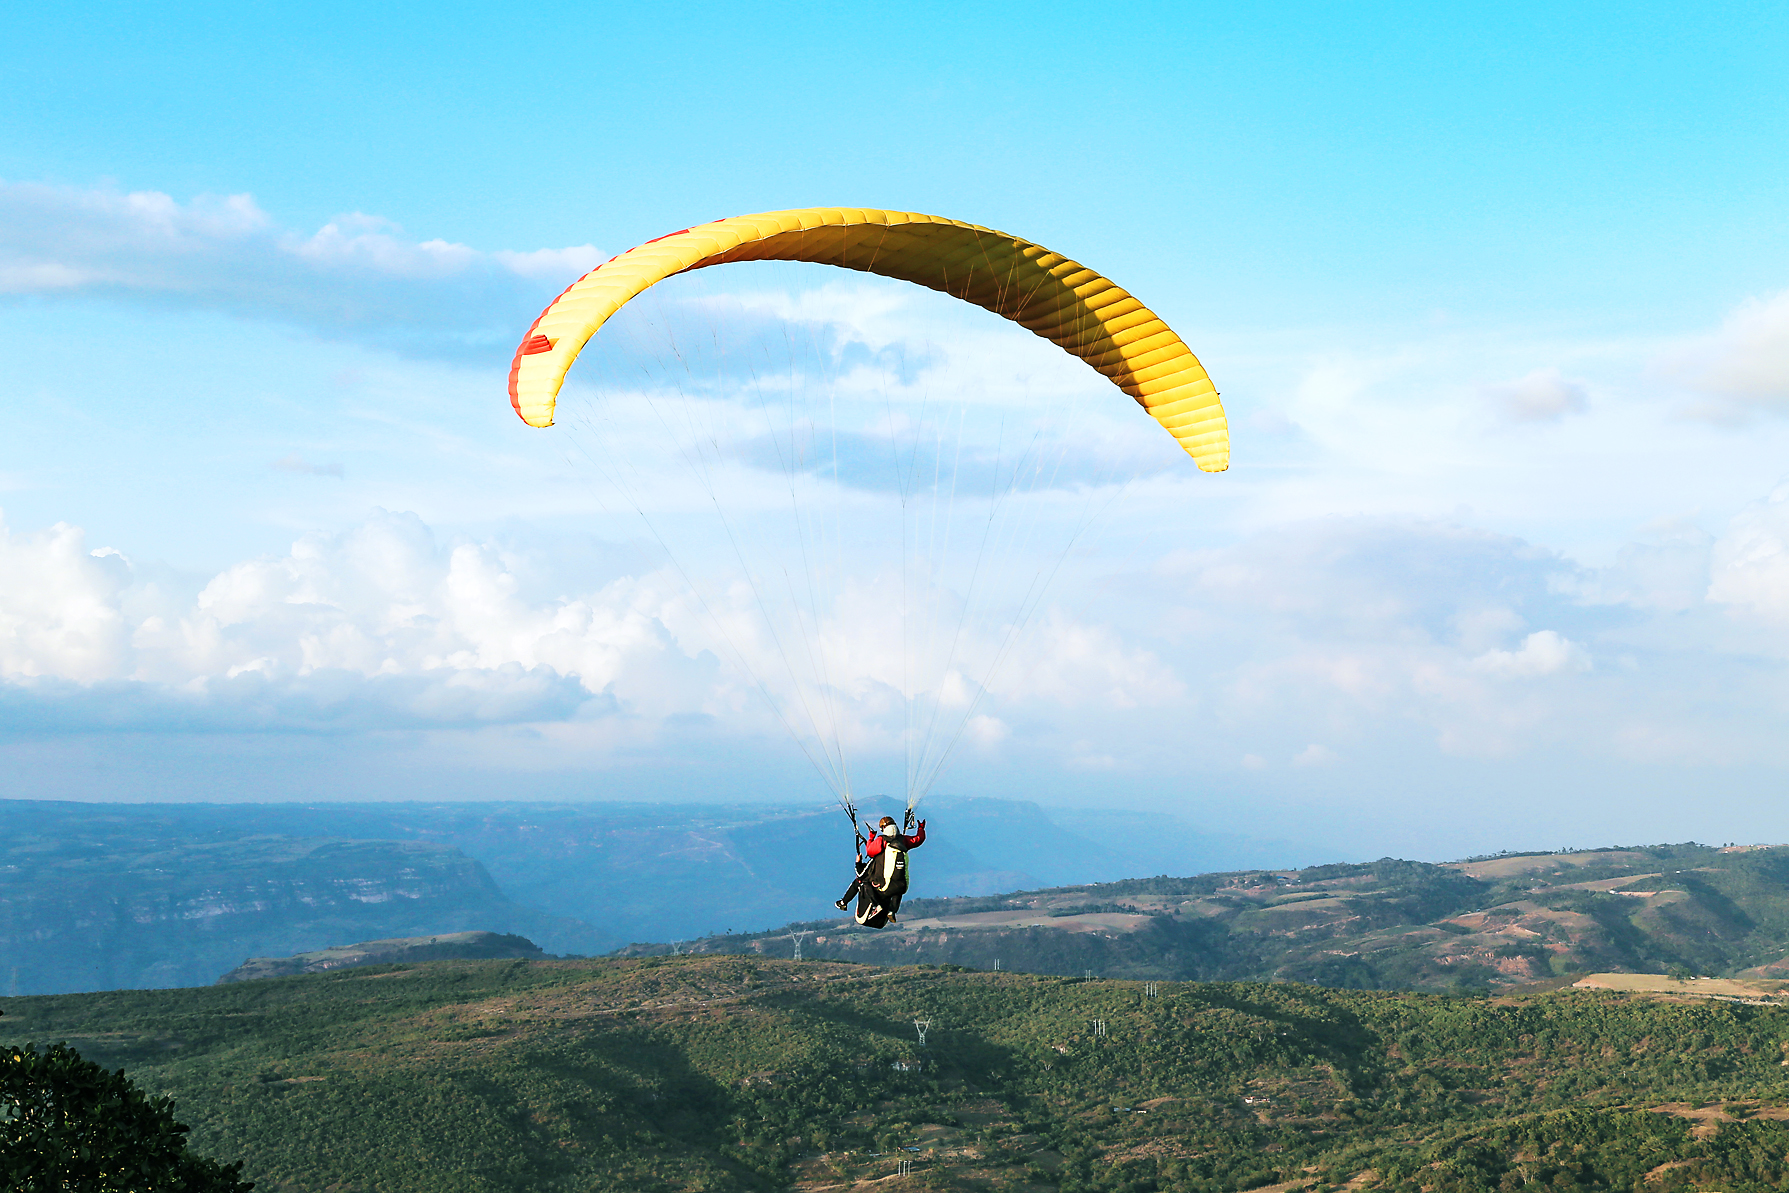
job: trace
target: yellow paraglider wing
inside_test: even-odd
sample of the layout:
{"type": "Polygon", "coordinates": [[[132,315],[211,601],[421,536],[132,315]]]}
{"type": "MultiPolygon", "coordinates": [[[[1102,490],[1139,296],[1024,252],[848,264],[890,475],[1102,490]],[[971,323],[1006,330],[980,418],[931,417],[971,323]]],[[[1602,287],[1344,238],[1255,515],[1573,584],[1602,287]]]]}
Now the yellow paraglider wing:
{"type": "Polygon", "coordinates": [[[1014,321],[1079,357],[1144,406],[1179,442],[1204,472],[1225,471],[1229,458],[1227,424],[1218,393],[1195,355],[1161,319],[1126,291],[1094,271],[1031,242],[982,227],[921,214],[854,208],[810,208],[736,217],[690,228],[640,245],[587,273],[544,310],[519,346],[510,371],[509,392],[516,411],[531,427],[551,426],[559,388],[581,348],[619,308],[657,282],[686,270],[739,261],[774,260],[821,263],[904,280],[940,291],[1014,321]]]}

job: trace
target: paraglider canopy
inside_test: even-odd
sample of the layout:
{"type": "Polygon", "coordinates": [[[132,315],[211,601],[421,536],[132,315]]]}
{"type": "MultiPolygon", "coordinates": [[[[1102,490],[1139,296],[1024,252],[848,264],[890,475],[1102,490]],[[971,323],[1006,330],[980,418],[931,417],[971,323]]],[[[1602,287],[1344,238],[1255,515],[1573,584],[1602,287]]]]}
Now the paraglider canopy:
{"type": "Polygon", "coordinates": [[[1227,425],[1219,396],[1197,357],[1163,321],[1129,293],[1091,269],[1034,243],[979,226],[917,213],[851,208],[808,208],[729,218],[671,233],[629,250],[587,273],[544,310],[516,350],[508,382],[512,405],[529,426],[550,426],[563,379],[585,343],[624,305],[660,280],[685,271],[733,262],[782,260],[826,264],[914,282],[992,311],[1052,341],[1100,372],[1149,411],[1182,445],[1203,472],[1224,471],[1230,458],[1227,425]]]}

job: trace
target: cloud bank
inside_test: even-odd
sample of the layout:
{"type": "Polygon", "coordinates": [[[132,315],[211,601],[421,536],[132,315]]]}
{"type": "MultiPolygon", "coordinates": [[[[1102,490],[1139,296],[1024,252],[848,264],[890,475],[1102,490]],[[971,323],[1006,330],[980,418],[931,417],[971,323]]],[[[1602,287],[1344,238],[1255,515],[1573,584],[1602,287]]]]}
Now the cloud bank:
{"type": "MultiPolygon", "coordinates": [[[[1141,775],[1171,763],[1259,774],[1284,768],[1326,774],[1383,763],[1415,743],[1458,759],[1508,759],[1563,749],[1589,759],[1727,764],[1789,761],[1773,725],[1789,707],[1789,487],[1749,507],[1712,539],[1670,545],[1672,569],[1638,551],[1598,570],[1513,538],[1440,522],[1390,518],[1330,519],[1262,531],[1229,548],[1175,554],[1127,582],[1125,599],[1057,606],[1040,617],[967,725],[962,748],[972,756],[1141,775]]],[[[635,751],[672,725],[704,724],[715,749],[742,735],[794,752],[753,687],[763,679],[781,696],[771,643],[755,635],[749,591],[712,613],[732,626],[731,654],[674,570],[641,569],[587,592],[550,593],[512,545],[439,537],[415,515],[380,513],[340,535],[304,535],[284,554],[248,560],[191,582],[89,544],[73,526],[0,536],[0,702],[11,735],[117,729],[361,733],[393,729],[628,723],[635,751]]],[[[858,752],[897,753],[902,654],[884,586],[850,591],[828,632],[852,644],[835,676],[845,740],[858,752]]]]}
{"type": "MultiPolygon", "coordinates": [[[[460,539],[443,542],[415,515],[380,512],[343,534],[305,534],[284,554],[244,561],[201,581],[180,579],[109,548],[89,549],[83,530],[63,523],[31,534],[0,527],[0,680],[12,730],[130,728],[295,731],[477,726],[627,716],[644,726],[677,717],[721,717],[757,734],[776,730],[754,689],[763,681],[782,702],[795,699],[776,660],[785,644],[766,638],[754,593],[734,583],[700,601],[673,567],[622,577],[589,592],[550,596],[528,578],[537,570],[498,544],[460,539]]],[[[1148,654],[1056,614],[1037,631],[1038,650],[1023,651],[1007,672],[1032,695],[1068,707],[1096,700],[1125,708],[1155,701],[1178,686],[1148,654]]],[[[889,731],[904,674],[898,609],[890,611],[888,586],[846,589],[824,632],[852,645],[839,655],[850,667],[829,677],[846,710],[841,722],[845,740],[874,749],[898,748],[889,731]]],[[[1008,734],[998,717],[983,714],[969,725],[970,740],[991,746],[1008,734]]],[[[974,651],[961,639],[951,647],[959,661],[974,651]]],[[[968,696],[946,694],[945,700],[966,708],[968,696]]]]}
{"type": "MultiPolygon", "coordinates": [[[[0,692],[9,714],[3,720],[14,734],[40,729],[332,730],[345,732],[559,719],[577,715],[592,699],[563,657],[545,663],[515,640],[525,629],[493,624],[515,612],[505,604],[505,572],[489,551],[470,546],[442,548],[414,517],[381,515],[342,536],[307,536],[286,557],[247,561],[196,587],[158,569],[139,569],[115,549],[88,550],[82,530],[63,523],[34,534],[0,529],[0,692]]],[[[627,636],[626,627],[588,627],[582,665],[598,674],[589,651],[627,636]]]]}

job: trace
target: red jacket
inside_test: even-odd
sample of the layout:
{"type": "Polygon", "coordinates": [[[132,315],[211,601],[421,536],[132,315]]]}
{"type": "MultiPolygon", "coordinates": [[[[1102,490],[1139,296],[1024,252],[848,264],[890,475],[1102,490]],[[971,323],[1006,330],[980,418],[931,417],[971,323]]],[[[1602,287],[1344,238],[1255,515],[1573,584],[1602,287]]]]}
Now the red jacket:
{"type": "MultiPolygon", "coordinates": [[[[867,856],[872,858],[878,856],[882,850],[886,839],[878,832],[869,837],[865,851],[867,856]]],[[[923,844],[926,838],[925,826],[922,822],[918,825],[914,836],[902,838],[904,843],[903,847],[910,850],[923,844]]]]}

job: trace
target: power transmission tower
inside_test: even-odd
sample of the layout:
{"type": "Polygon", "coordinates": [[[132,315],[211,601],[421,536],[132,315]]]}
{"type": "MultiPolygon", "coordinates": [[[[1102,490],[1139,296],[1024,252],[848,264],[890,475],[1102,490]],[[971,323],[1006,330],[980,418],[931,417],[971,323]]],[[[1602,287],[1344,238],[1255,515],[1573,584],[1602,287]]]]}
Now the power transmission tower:
{"type": "Polygon", "coordinates": [[[926,1035],[931,1025],[930,1020],[921,1020],[917,1019],[913,1021],[918,1037],[918,1042],[920,1047],[926,1046],[926,1035]]]}
{"type": "Polygon", "coordinates": [[[802,960],[802,942],[805,937],[810,934],[811,930],[803,930],[798,932],[792,931],[789,935],[793,942],[793,960],[798,961],[802,960]]]}
{"type": "Polygon", "coordinates": [[[672,942],[672,949],[673,955],[681,955],[683,950],[682,950],[681,946],[683,942],[679,940],[672,942]]]}
{"type": "Polygon", "coordinates": [[[1093,1033],[1096,1038],[1105,1038],[1107,1034],[1107,1027],[1105,1019],[1096,1019],[1092,1021],[1093,1025],[1093,1033]]]}
{"type": "Polygon", "coordinates": [[[905,1176],[912,1175],[914,1162],[910,1159],[902,1159],[898,1161],[897,1176],[905,1176]]]}

